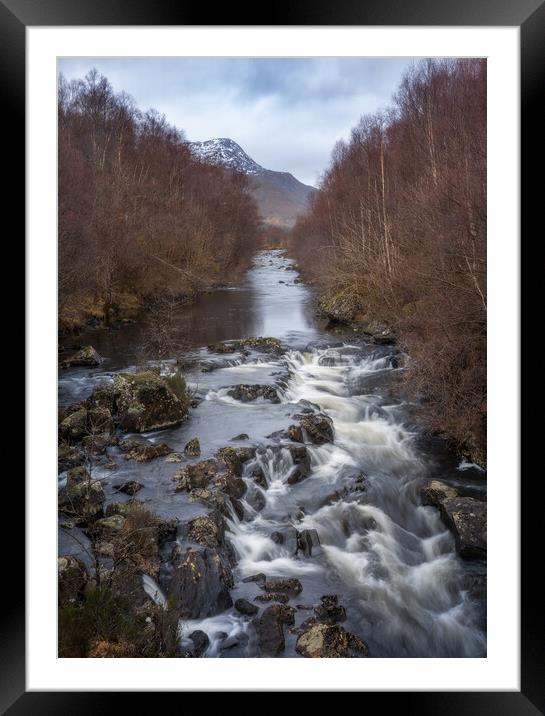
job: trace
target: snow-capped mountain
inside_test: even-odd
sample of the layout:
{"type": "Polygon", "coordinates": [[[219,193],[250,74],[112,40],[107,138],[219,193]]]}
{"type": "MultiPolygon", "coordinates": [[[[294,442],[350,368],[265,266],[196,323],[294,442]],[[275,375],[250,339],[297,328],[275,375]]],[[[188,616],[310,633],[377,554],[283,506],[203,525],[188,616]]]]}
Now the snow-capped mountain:
{"type": "Polygon", "coordinates": [[[249,175],[254,175],[266,171],[264,168],[251,159],[237,143],[228,138],[217,138],[201,142],[192,142],[190,146],[193,153],[203,160],[210,163],[235,169],[249,175]]]}
{"type": "Polygon", "coordinates": [[[293,225],[297,216],[305,210],[309,197],[316,189],[298,181],[291,173],[281,172],[266,169],[253,160],[236,142],[228,138],[216,138],[207,141],[190,143],[190,147],[193,153],[199,160],[242,172],[248,176],[251,191],[256,200],[263,219],[266,223],[288,226],[293,225]]]}

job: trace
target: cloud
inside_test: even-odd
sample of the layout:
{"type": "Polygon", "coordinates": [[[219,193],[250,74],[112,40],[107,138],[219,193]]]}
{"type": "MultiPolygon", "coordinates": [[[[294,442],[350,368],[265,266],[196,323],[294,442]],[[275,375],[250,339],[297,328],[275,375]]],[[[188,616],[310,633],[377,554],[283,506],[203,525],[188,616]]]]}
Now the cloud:
{"type": "Polygon", "coordinates": [[[241,58],[64,58],[59,60],[59,70],[70,79],[83,77],[93,66],[108,78],[116,91],[125,91],[132,95],[141,109],[153,107],[166,115],[168,121],[184,131],[188,139],[200,141],[215,137],[229,137],[238,142],[253,159],[267,168],[291,172],[303,182],[315,185],[328,163],[334,144],[341,138],[347,138],[361,115],[388,105],[401,77],[412,60],[400,58],[303,58],[299,59],[241,58]]]}

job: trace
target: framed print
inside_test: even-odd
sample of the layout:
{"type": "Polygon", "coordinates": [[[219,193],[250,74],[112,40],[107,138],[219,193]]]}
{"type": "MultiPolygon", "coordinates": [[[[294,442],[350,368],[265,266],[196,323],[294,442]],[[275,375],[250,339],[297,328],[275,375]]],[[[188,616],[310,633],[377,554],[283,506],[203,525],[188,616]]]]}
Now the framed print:
{"type": "Polygon", "coordinates": [[[94,711],[105,703],[101,693],[201,691],[367,691],[366,698],[403,699],[415,712],[537,714],[545,709],[533,546],[539,542],[530,504],[538,504],[539,484],[523,490],[520,468],[520,216],[537,208],[534,183],[520,196],[520,168],[537,162],[537,99],[542,91],[545,12],[538,0],[512,8],[465,2],[431,8],[425,3],[290,8],[258,21],[219,12],[216,25],[202,24],[199,13],[160,3],[88,4],[5,0],[0,4],[9,144],[15,153],[10,191],[22,205],[22,153],[25,146],[27,415],[25,548],[8,532],[12,582],[27,589],[3,616],[3,707],[8,713],[94,711]]]}

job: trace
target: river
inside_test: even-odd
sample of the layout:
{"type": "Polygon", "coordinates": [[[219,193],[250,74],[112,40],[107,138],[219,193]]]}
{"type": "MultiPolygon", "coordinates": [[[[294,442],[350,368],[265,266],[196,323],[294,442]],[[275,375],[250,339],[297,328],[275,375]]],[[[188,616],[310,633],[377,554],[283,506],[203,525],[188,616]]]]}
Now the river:
{"type": "MultiPolygon", "coordinates": [[[[258,252],[243,284],[202,295],[194,305],[180,309],[179,324],[192,343],[186,354],[187,382],[200,401],[180,427],[147,436],[181,452],[189,439],[198,436],[204,460],[224,445],[258,445],[256,459],[245,467],[244,519],[229,519],[227,537],[236,555],[234,598],[255,596],[257,586],[241,580],[260,571],[270,577],[297,577],[304,590],[291,604],[314,604],[325,594],[336,594],[348,614],[343,626],[366,641],[372,657],[481,657],[486,655],[486,595],[469,587],[486,576],[486,563],[461,559],[456,555],[454,540],[435,508],[421,504],[420,489],[426,479],[437,478],[456,487],[461,494],[486,498],[485,474],[475,466],[462,464],[440,439],[426,436],[417,424],[409,402],[391,396],[390,381],[402,368],[395,359],[395,347],[368,344],[358,335],[331,334],[314,314],[311,289],[300,282],[292,262],[280,250],[258,252]],[[305,401],[319,406],[334,422],[334,443],[310,446],[311,475],[294,486],[286,482],[293,469],[292,456],[271,436],[289,426],[305,401]],[[275,336],[286,347],[281,356],[253,352],[248,356],[216,355],[205,348],[208,343],[248,336],[275,336]],[[294,556],[288,546],[274,542],[270,535],[289,526],[317,530],[321,545],[311,557],[294,556]],[[244,403],[228,395],[228,387],[243,383],[276,386],[280,403],[261,400],[244,403]],[[267,480],[267,489],[258,488],[249,474],[260,465],[267,480]],[[221,367],[202,373],[202,361],[215,362],[221,367]],[[232,443],[232,437],[245,432],[249,439],[232,443]],[[356,476],[362,476],[361,489],[353,489],[356,476]],[[256,492],[262,493],[260,509],[256,509],[256,492]]],[[[93,329],[75,339],[74,343],[92,343],[106,359],[98,369],[76,368],[59,372],[59,404],[66,405],[89,395],[96,384],[133,365],[141,328],[136,324],[117,330],[93,329]]],[[[187,493],[174,493],[172,475],[176,467],[158,459],[145,464],[120,460],[114,481],[137,480],[145,486],[137,495],[159,514],[184,521],[202,512],[202,506],[188,501],[187,493]]],[[[205,656],[243,657],[256,655],[249,619],[231,608],[222,614],[182,623],[182,644],[192,630],[205,630],[211,641],[205,656]],[[233,647],[222,649],[226,633],[233,647]]],[[[84,533],[59,530],[59,553],[81,554],[84,533]]],[[[119,499],[112,486],[112,475],[98,465],[95,475],[102,479],[108,502],[119,499]]],[[[298,656],[294,649],[296,637],[287,630],[284,657],[298,656]]],[[[310,611],[298,610],[296,624],[309,617],[310,611]]]]}

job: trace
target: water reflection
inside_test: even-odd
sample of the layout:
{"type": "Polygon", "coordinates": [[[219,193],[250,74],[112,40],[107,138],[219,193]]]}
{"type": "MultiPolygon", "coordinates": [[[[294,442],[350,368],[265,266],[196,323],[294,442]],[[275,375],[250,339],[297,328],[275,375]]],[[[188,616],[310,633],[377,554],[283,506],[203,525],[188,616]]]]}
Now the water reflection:
{"type": "MultiPolygon", "coordinates": [[[[303,337],[308,340],[316,337],[318,323],[313,314],[311,293],[307,287],[297,282],[298,274],[293,267],[293,261],[285,257],[281,251],[273,250],[258,253],[244,281],[238,286],[215,290],[201,295],[194,304],[180,308],[177,327],[184,339],[194,348],[220,341],[260,335],[276,336],[287,341],[303,337]]],[[[102,371],[120,370],[134,363],[143,337],[143,327],[139,324],[132,324],[116,330],[88,329],[77,337],[64,339],[63,344],[68,350],[88,343],[92,344],[105,359],[101,367],[102,371]]]]}

